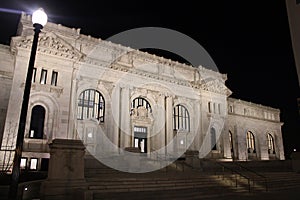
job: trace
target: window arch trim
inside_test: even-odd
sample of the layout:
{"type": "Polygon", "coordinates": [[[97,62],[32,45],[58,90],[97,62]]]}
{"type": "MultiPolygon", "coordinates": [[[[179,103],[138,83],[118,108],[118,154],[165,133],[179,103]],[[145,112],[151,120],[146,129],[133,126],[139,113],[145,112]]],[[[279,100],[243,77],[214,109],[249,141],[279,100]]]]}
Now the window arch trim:
{"type": "Polygon", "coordinates": [[[44,139],[44,132],[46,117],[46,110],[44,106],[37,104],[32,107],[31,112],[30,124],[29,133],[29,138],[40,139],[44,139]]]}
{"type": "Polygon", "coordinates": [[[142,106],[143,107],[147,109],[149,113],[150,112],[151,114],[152,110],[151,105],[148,101],[148,100],[142,97],[138,97],[134,98],[131,102],[131,109],[137,108],[142,106]]]}
{"type": "Polygon", "coordinates": [[[77,107],[77,119],[82,120],[87,119],[94,118],[100,121],[100,122],[104,122],[105,110],[105,100],[103,96],[98,90],[92,89],[87,89],[80,93],[80,94],[78,98],[77,107]]]}
{"type": "Polygon", "coordinates": [[[181,104],[177,104],[173,109],[173,129],[178,131],[179,130],[184,130],[189,132],[190,130],[190,116],[188,111],[186,107],[181,104]]]}

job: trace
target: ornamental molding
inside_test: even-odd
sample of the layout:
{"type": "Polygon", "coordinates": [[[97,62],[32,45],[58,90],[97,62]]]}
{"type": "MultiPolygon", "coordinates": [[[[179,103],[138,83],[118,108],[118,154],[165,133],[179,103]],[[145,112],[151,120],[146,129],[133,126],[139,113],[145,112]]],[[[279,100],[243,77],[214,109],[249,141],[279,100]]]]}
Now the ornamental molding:
{"type": "Polygon", "coordinates": [[[190,81],[177,79],[173,77],[170,77],[156,73],[146,72],[148,71],[141,70],[134,68],[127,68],[129,67],[122,65],[124,64],[116,63],[112,63],[114,64],[110,65],[110,68],[114,70],[123,72],[128,73],[137,74],[137,75],[146,77],[146,78],[158,80],[168,82],[174,84],[190,87],[192,87],[192,84],[189,82],[190,81]]]}
{"type": "Polygon", "coordinates": [[[230,96],[232,94],[231,90],[230,90],[226,87],[224,83],[217,79],[213,80],[213,79],[211,80],[207,80],[209,81],[203,80],[203,82],[200,87],[203,90],[207,91],[224,95],[230,96]]]}
{"type": "Polygon", "coordinates": [[[141,106],[137,108],[132,108],[130,112],[132,122],[135,124],[142,124],[146,125],[152,124],[154,120],[153,116],[151,112],[145,108],[141,106]]]}
{"type": "MultiPolygon", "coordinates": [[[[55,56],[61,57],[65,59],[67,59],[78,60],[84,56],[84,54],[79,51],[70,44],[55,34],[51,32],[46,32],[48,33],[40,33],[37,51],[41,53],[49,54],[55,56]]],[[[21,36],[17,37],[14,37],[12,41],[12,46],[15,48],[22,48],[26,49],[31,50],[33,40],[33,36],[21,36]]]]}

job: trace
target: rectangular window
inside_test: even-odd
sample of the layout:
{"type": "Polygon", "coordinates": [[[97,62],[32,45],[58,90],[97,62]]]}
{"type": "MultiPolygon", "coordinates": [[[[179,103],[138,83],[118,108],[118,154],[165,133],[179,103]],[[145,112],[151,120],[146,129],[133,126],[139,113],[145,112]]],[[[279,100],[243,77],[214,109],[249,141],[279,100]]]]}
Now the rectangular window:
{"type": "Polygon", "coordinates": [[[30,161],[30,170],[37,170],[38,163],[38,159],[36,158],[31,158],[30,161]]]}
{"type": "Polygon", "coordinates": [[[29,138],[30,136],[30,138],[34,138],[34,130],[30,130],[29,138]]]}
{"type": "Polygon", "coordinates": [[[51,85],[56,86],[57,86],[57,82],[58,72],[54,71],[52,73],[51,81],[51,85]]]}
{"type": "Polygon", "coordinates": [[[222,105],[218,104],[218,113],[221,114],[221,106],[222,105]]]}
{"type": "Polygon", "coordinates": [[[43,69],[42,69],[41,73],[40,82],[42,84],[46,84],[47,76],[47,70],[43,69]]]}
{"type": "Polygon", "coordinates": [[[32,81],[33,84],[36,80],[36,70],[38,69],[34,68],[33,68],[32,81]]]}
{"type": "Polygon", "coordinates": [[[233,106],[231,104],[229,107],[229,112],[232,113],[233,113],[233,106]]]}
{"type": "Polygon", "coordinates": [[[22,169],[26,169],[27,165],[27,158],[21,158],[20,168],[22,169]]]}
{"type": "Polygon", "coordinates": [[[211,113],[211,102],[208,102],[208,112],[211,113]]]}
{"type": "Polygon", "coordinates": [[[135,126],[134,128],[134,132],[143,133],[147,133],[147,128],[145,127],[137,127],[135,126]]]}

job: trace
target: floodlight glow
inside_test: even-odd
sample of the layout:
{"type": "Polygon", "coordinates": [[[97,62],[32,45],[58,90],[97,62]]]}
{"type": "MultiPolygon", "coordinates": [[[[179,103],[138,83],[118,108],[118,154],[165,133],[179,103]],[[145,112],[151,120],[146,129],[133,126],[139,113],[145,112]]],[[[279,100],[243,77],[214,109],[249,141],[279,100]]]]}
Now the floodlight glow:
{"type": "Polygon", "coordinates": [[[39,24],[43,26],[45,26],[47,22],[47,15],[41,7],[40,9],[39,9],[34,12],[33,12],[32,16],[32,20],[33,24],[39,24]]]}

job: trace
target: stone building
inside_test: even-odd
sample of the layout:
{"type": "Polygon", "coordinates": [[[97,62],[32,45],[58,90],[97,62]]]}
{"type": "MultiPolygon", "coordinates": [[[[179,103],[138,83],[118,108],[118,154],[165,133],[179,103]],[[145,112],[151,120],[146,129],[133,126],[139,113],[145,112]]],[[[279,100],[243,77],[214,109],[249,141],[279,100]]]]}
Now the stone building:
{"type": "MultiPolygon", "coordinates": [[[[117,154],[129,147],[136,147],[147,157],[151,157],[154,153],[181,156],[188,150],[199,152],[199,158],[205,158],[244,160],[257,160],[284,159],[284,152],[281,131],[280,110],[236,99],[230,98],[231,92],[225,85],[226,75],[201,66],[194,67],[106,41],[81,34],[79,29],[70,28],[49,22],[44,28],[39,38],[38,50],[34,68],[21,165],[21,167],[33,170],[46,170],[50,154],[48,145],[54,138],[73,139],[82,139],[87,149],[88,154],[101,156],[117,154]]],[[[26,74],[33,36],[31,17],[23,14],[18,27],[17,36],[12,37],[10,46],[0,45],[0,64],[1,100],[0,126],[1,150],[7,150],[14,149],[26,74]]],[[[1,154],[1,163],[6,162],[1,154]]]]}

